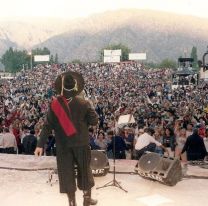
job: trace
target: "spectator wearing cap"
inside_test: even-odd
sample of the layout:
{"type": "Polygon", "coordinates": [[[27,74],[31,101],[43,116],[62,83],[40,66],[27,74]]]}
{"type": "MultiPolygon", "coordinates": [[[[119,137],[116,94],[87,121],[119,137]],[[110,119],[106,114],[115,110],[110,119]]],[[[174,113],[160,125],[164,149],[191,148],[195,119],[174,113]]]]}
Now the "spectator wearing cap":
{"type": "Polygon", "coordinates": [[[154,134],[154,130],[150,128],[145,128],[144,130],[144,134],[143,134],[138,138],[136,143],[135,146],[136,153],[137,157],[137,159],[140,159],[142,155],[146,152],[155,152],[156,145],[157,146],[162,148],[168,153],[169,153],[166,147],[164,147],[161,143],[154,139],[153,134],[154,134]]]}

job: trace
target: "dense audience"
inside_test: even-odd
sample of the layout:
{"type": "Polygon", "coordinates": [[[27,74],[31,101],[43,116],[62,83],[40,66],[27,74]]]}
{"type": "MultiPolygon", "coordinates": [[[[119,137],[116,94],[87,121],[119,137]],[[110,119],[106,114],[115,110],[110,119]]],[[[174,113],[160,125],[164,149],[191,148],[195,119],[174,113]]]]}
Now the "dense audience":
{"type": "MultiPolygon", "coordinates": [[[[0,99],[1,97],[0,112],[0,152],[8,153],[33,154],[45,117],[48,106],[54,93],[53,88],[53,83],[57,75],[67,70],[72,70],[82,73],[85,80],[85,96],[91,103],[94,107],[99,117],[99,125],[89,128],[89,140],[92,149],[105,150],[109,158],[112,158],[114,153],[117,159],[138,159],[144,151],[151,151],[177,157],[184,161],[188,160],[203,159],[207,154],[204,143],[208,137],[208,85],[204,84],[196,85],[191,83],[187,86],[182,86],[175,89],[171,88],[173,70],[169,69],[148,69],[137,63],[127,63],[111,64],[104,64],[94,63],[82,64],[38,65],[32,70],[24,70],[17,74],[14,79],[5,80],[1,82],[0,99]],[[131,123],[118,124],[119,116],[131,114],[135,121],[131,123]]],[[[48,137],[48,141],[45,150],[45,155],[56,155],[55,147],[56,148],[54,133],[48,137]]]]}

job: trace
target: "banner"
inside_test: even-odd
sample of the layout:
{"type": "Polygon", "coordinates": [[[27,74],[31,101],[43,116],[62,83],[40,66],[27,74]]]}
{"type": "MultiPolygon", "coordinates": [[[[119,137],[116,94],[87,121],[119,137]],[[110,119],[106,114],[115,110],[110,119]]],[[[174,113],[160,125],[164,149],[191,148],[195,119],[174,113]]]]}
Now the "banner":
{"type": "Polygon", "coordinates": [[[120,56],[104,56],[104,63],[115,63],[120,62],[120,56]]]}
{"type": "Polygon", "coordinates": [[[104,50],[104,56],[121,56],[121,50],[104,50]]]}
{"type": "Polygon", "coordinates": [[[119,116],[118,123],[118,125],[123,125],[127,124],[134,123],[136,122],[134,116],[131,114],[126,114],[128,115],[123,115],[119,116]]]}
{"type": "Polygon", "coordinates": [[[146,53],[129,53],[129,60],[146,60],[147,56],[146,58],[146,53]]]}
{"type": "Polygon", "coordinates": [[[34,55],[34,61],[37,62],[49,62],[50,58],[50,55],[34,55]]]}
{"type": "Polygon", "coordinates": [[[120,62],[121,50],[104,50],[104,63],[115,63],[120,62]]]}

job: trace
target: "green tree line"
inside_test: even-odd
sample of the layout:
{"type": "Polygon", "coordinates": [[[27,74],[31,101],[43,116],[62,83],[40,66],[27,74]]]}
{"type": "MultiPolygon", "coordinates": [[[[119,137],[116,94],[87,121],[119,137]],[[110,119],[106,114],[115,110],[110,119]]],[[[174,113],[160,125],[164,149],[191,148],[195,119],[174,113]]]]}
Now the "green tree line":
{"type": "MultiPolygon", "coordinates": [[[[9,48],[3,55],[1,59],[0,58],[1,63],[5,66],[5,70],[11,72],[16,72],[22,69],[23,68],[29,69],[31,64],[31,57],[26,50],[14,50],[13,48],[9,48]]],[[[100,59],[103,63],[104,49],[108,49],[112,50],[121,49],[122,51],[121,61],[128,61],[129,54],[132,50],[127,46],[121,43],[117,44],[112,44],[105,47],[101,49],[100,54],[100,59]]],[[[176,69],[178,65],[176,60],[174,60],[166,58],[159,63],[145,61],[143,62],[145,66],[152,68],[171,68],[176,69]]],[[[44,47],[45,48],[37,48],[32,50],[32,65],[34,66],[39,63],[46,63],[44,62],[38,62],[38,63],[34,62],[34,55],[50,55],[50,59],[49,63],[58,63],[58,56],[56,53],[55,56],[51,54],[50,50],[48,48],[44,47]]],[[[193,45],[190,55],[194,60],[193,63],[193,68],[197,68],[197,64],[198,60],[197,55],[197,48],[193,45]]],[[[81,63],[82,61],[78,59],[76,59],[71,62],[74,63],[81,63]]]]}
{"type": "Polygon", "coordinates": [[[37,64],[41,63],[45,64],[47,62],[34,62],[34,56],[37,55],[50,55],[50,59],[49,63],[58,63],[58,57],[57,53],[55,56],[49,54],[51,54],[51,53],[49,49],[45,47],[43,48],[39,48],[33,49],[31,53],[29,55],[28,51],[24,50],[20,50],[14,49],[10,47],[2,56],[0,60],[3,65],[4,65],[5,69],[5,71],[10,72],[17,72],[21,70],[22,69],[27,69],[31,68],[31,62],[33,67],[34,66],[37,64]],[[32,54],[32,58],[31,56],[32,54]]]}

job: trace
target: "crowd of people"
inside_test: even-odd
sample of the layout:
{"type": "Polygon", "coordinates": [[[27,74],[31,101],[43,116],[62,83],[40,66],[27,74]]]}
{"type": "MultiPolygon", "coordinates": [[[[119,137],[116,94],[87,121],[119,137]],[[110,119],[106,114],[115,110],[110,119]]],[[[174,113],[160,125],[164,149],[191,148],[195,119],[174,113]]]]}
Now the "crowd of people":
{"type": "MultiPolygon", "coordinates": [[[[146,150],[177,157],[185,161],[187,160],[202,159],[207,155],[205,144],[208,138],[208,85],[192,85],[179,87],[173,90],[171,86],[173,70],[169,69],[156,69],[144,68],[141,64],[133,62],[123,62],[125,63],[105,64],[98,63],[39,65],[30,70],[24,70],[20,72],[12,79],[2,81],[0,95],[1,100],[0,111],[0,152],[8,153],[33,154],[45,119],[45,115],[49,104],[54,94],[54,81],[58,75],[65,71],[69,70],[78,72],[82,74],[85,80],[84,98],[88,99],[95,109],[99,118],[99,124],[89,128],[89,138],[91,149],[104,150],[111,159],[114,153],[117,159],[138,159],[146,150]],[[119,116],[131,114],[135,121],[132,123],[118,124],[119,116]],[[113,144],[115,141],[115,148],[113,144]]],[[[56,145],[53,132],[48,138],[45,150],[45,155],[56,155],[56,145]]]]}

